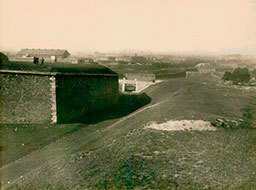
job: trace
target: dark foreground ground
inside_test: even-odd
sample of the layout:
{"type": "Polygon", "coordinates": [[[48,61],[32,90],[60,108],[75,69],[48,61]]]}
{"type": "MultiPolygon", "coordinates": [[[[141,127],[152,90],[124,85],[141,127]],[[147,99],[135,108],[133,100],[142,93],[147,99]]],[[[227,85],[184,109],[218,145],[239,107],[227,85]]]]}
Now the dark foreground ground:
{"type": "Polygon", "coordinates": [[[1,153],[2,162],[1,173],[2,189],[256,189],[256,131],[251,127],[255,121],[256,95],[255,90],[236,89],[219,85],[211,80],[193,79],[174,79],[155,85],[144,91],[152,99],[151,103],[124,117],[107,120],[94,124],[80,124],[37,126],[1,126],[1,153]],[[228,123],[219,126],[217,131],[183,131],[169,132],[143,128],[148,122],[155,121],[161,123],[169,120],[192,119],[201,119],[213,122],[220,118],[239,122],[232,129],[228,129],[228,123]]]}

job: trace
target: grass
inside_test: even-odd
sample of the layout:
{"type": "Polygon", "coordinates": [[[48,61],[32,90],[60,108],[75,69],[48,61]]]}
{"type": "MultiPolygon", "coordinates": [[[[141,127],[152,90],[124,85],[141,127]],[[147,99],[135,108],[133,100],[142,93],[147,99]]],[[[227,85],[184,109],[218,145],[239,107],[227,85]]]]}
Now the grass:
{"type": "Polygon", "coordinates": [[[132,189],[136,188],[143,189],[173,189],[206,189],[210,188],[215,189],[235,189],[241,186],[255,187],[255,162],[254,158],[255,154],[255,147],[253,146],[255,137],[254,131],[247,131],[243,130],[235,131],[229,131],[221,130],[217,132],[163,132],[151,130],[147,131],[139,129],[133,131],[133,135],[127,136],[115,142],[110,148],[106,147],[97,150],[93,153],[94,157],[90,156],[85,156],[75,164],[78,173],[85,174],[80,177],[89,180],[83,185],[101,189],[107,188],[110,189],[116,188],[125,189],[132,189]],[[105,159],[101,159],[103,152],[105,159]],[[86,166],[78,170],[79,166],[86,166]],[[93,179],[96,174],[97,179],[93,179]]]}
{"type": "Polygon", "coordinates": [[[178,64],[174,65],[170,64],[153,63],[151,64],[144,64],[140,65],[134,64],[123,64],[108,66],[111,69],[120,75],[120,79],[124,73],[154,73],[156,77],[156,79],[161,79],[161,80],[165,79],[176,78],[184,78],[185,76],[186,71],[193,71],[197,70],[193,67],[194,64],[192,63],[188,65],[178,64]]]}
{"type": "Polygon", "coordinates": [[[98,123],[105,120],[113,120],[127,115],[145,105],[150,103],[151,99],[144,94],[136,95],[132,95],[120,94],[119,99],[117,104],[107,110],[102,110],[101,112],[97,112],[91,113],[77,120],[81,122],[81,124],[63,124],[59,125],[55,124],[50,125],[37,124],[39,125],[25,124],[12,124],[0,125],[1,146],[1,159],[0,166],[7,164],[13,161],[17,160],[26,155],[34,151],[38,150],[55,141],[70,134],[78,131],[82,128],[89,126],[89,124],[93,124],[98,123]]]}
{"type": "Polygon", "coordinates": [[[237,89],[230,89],[218,86],[213,82],[196,79],[174,79],[152,86],[144,92],[152,99],[151,103],[152,107],[147,107],[120,119],[103,121],[80,129],[48,145],[39,151],[33,152],[22,159],[1,170],[4,188],[9,189],[256,189],[256,159],[256,134],[254,128],[239,128],[235,130],[219,129],[215,131],[184,131],[172,132],[143,129],[148,122],[155,121],[159,123],[173,119],[198,119],[209,120],[219,118],[237,119],[247,118],[249,123],[255,118],[256,92],[247,92],[237,89]],[[10,184],[6,185],[6,180],[10,180],[10,184]],[[252,105],[249,112],[248,105],[252,105]]]}
{"type": "MultiPolygon", "coordinates": [[[[255,131],[240,129],[235,131],[229,130],[220,130],[212,132],[164,132],[152,130],[146,130],[126,125],[126,129],[116,132],[123,125],[119,125],[107,132],[103,129],[99,129],[90,134],[94,136],[86,144],[81,137],[88,133],[87,128],[81,129],[80,134],[76,133],[70,136],[69,142],[78,139],[75,141],[79,147],[74,151],[75,153],[66,155],[55,161],[50,162],[40,168],[39,174],[35,174],[37,170],[28,174],[14,183],[10,189],[85,189],[178,189],[254,189],[255,185],[255,161],[255,131]],[[52,168],[61,168],[57,170],[52,168]]],[[[131,125],[135,124],[130,119],[131,125]]],[[[66,146],[71,148],[72,144],[66,146]]]]}
{"type": "Polygon", "coordinates": [[[92,64],[80,64],[60,63],[46,63],[42,65],[33,64],[32,62],[4,62],[1,66],[0,68],[6,70],[12,70],[31,71],[47,72],[74,73],[98,73],[111,74],[115,74],[114,72],[107,68],[96,63],[92,64]]]}
{"type": "Polygon", "coordinates": [[[1,158],[0,167],[11,162],[17,160],[30,153],[34,151],[38,150],[62,137],[74,132],[81,128],[87,126],[85,125],[76,124],[71,126],[69,125],[31,125],[33,124],[28,125],[16,124],[18,125],[11,124],[13,125],[8,125],[0,124],[1,150],[1,158]]]}

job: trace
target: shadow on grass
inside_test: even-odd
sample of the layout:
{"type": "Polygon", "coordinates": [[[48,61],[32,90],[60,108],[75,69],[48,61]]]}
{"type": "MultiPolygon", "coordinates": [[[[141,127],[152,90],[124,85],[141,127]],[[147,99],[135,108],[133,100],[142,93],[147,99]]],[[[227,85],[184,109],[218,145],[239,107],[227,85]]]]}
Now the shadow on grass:
{"type": "Polygon", "coordinates": [[[126,94],[119,94],[119,97],[117,102],[118,103],[113,106],[101,111],[86,113],[81,116],[67,121],[65,117],[65,121],[58,121],[58,123],[75,123],[94,124],[105,120],[121,118],[125,116],[148,104],[151,102],[151,99],[147,94],[143,93],[141,94],[136,95],[134,94],[130,95],[126,94]]]}

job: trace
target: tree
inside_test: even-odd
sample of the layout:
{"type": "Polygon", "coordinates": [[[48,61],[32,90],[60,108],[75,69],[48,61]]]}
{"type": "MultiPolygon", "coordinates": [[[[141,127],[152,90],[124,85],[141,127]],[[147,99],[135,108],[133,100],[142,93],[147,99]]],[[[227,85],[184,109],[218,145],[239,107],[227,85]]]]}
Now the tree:
{"type": "Polygon", "coordinates": [[[250,76],[249,72],[247,68],[239,68],[239,67],[235,69],[232,74],[233,80],[233,84],[244,83],[245,83],[249,82],[250,78],[250,76]]]}
{"type": "Polygon", "coordinates": [[[255,68],[252,72],[252,77],[256,77],[256,70],[255,68]]]}
{"type": "Polygon", "coordinates": [[[223,78],[222,76],[222,80],[227,81],[232,81],[233,83],[234,84],[243,83],[241,84],[248,83],[250,79],[250,74],[247,68],[239,68],[239,67],[235,69],[232,73],[230,72],[225,72],[223,78]]]}
{"type": "Polygon", "coordinates": [[[232,79],[232,73],[227,71],[224,73],[224,77],[223,75],[222,80],[227,81],[231,81],[232,79]]]}

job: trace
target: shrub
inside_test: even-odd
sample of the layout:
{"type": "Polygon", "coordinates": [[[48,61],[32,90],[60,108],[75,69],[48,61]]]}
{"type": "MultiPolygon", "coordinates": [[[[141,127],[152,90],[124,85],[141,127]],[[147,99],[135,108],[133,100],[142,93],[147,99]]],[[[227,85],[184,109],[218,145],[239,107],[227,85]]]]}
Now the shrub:
{"type": "Polygon", "coordinates": [[[250,75],[248,69],[246,68],[237,68],[233,71],[232,75],[233,79],[233,83],[236,84],[240,83],[238,82],[243,83],[248,83],[250,79],[250,75]]]}
{"type": "Polygon", "coordinates": [[[249,107],[245,107],[247,108],[242,109],[243,114],[242,115],[242,120],[239,124],[239,127],[242,128],[249,129],[254,128],[254,123],[255,125],[254,121],[255,122],[253,109],[249,107]]]}
{"type": "Polygon", "coordinates": [[[239,67],[235,69],[232,73],[227,71],[222,78],[222,80],[227,81],[232,81],[233,83],[234,84],[243,83],[241,84],[248,83],[250,79],[250,75],[248,69],[246,68],[239,68],[239,67]]]}
{"type": "Polygon", "coordinates": [[[232,73],[227,71],[224,73],[224,77],[223,75],[222,80],[227,81],[231,81],[232,79],[232,73]]]}

